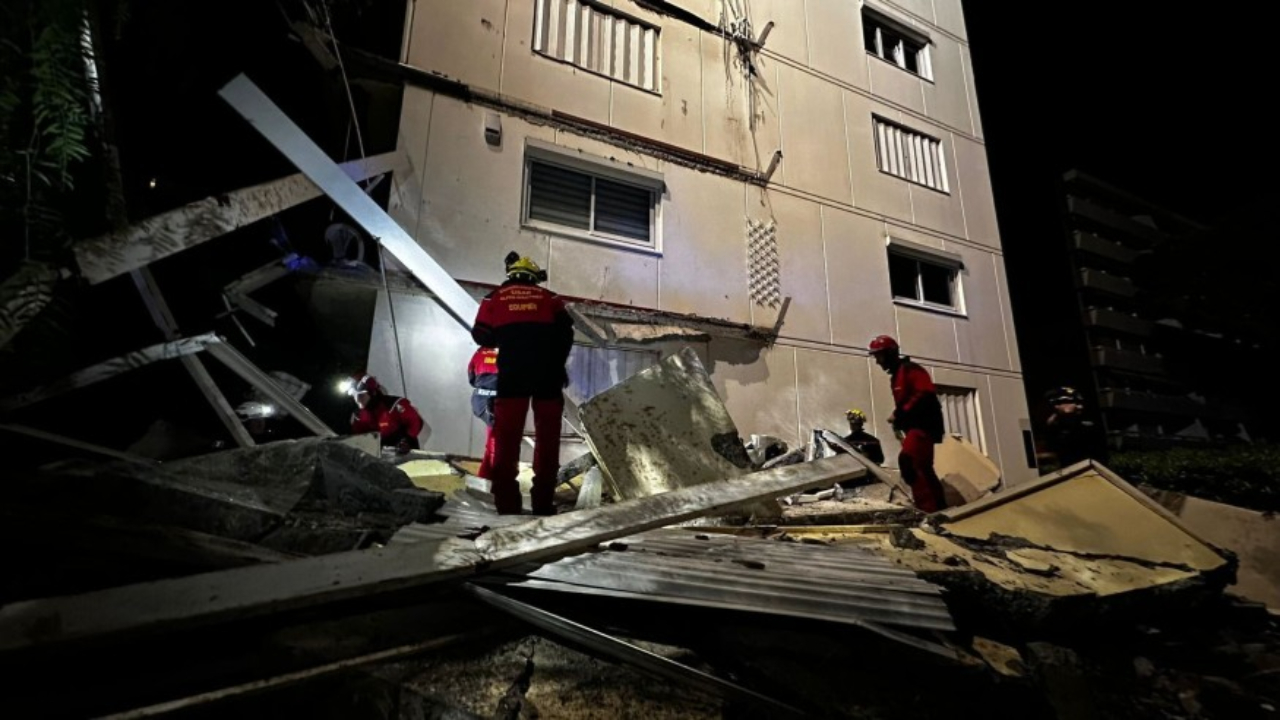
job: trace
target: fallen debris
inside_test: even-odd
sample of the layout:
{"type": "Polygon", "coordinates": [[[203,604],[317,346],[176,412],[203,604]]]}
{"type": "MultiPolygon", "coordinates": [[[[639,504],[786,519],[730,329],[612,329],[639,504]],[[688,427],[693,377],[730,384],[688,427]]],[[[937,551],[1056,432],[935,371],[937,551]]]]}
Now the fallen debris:
{"type": "MultiPolygon", "coordinates": [[[[676,489],[695,487],[723,479],[742,476],[751,470],[751,462],[737,429],[696,354],[689,347],[583,403],[580,412],[584,431],[615,499],[624,500],[650,496],[676,489]]],[[[758,519],[777,518],[781,511],[773,499],[750,507],[749,514],[758,519]]]]}
{"type": "Polygon", "coordinates": [[[452,539],[324,556],[118,588],[75,596],[24,601],[0,607],[0,653],[91,638],[127,638],[129,633],[252,617],[286,608],[311,607],[353,598],[370,598],[384,592],[431,585],[523,563],[567,556],[617,538],[689,520],[742,505],[848,479],[864,471],[851,458],[839,457],[757,473],[711,485],[705,484],[586,511],[549,517],[483,534],[474,542],[452,539]],[[186,602],[195,594],[202,602],[186,602]]]}

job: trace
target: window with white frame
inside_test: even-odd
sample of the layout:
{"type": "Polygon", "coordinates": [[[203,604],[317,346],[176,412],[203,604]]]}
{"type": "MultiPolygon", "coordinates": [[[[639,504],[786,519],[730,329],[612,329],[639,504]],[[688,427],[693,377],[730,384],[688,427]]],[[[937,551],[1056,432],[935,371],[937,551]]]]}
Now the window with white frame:
{"type": "Polygon", "coordinates": [[[659,49],[660,31],[656,28],[621,14],[606,6],[589,0],[536,0],[534,26],[533,49],[540,54],[651,92],[660,92],[659,49]]]}
{"type": "Polygon", "coordinates": [[[867,52],[895,65],[902,69],[929,80],[933,79],[929,38],[888,17],[869,8],[864,7],[862,14],[864,41],[867,52]]]}
{"type": "Polygon", "coordinates": [[[981,422],[981,415],[976,389],[966,388],[937,386],[937,394],[943,411],[944,429],[947,434],[954,435],[967,440],[985,454],[986,453],[985,438],[981,422]]]}
{"type": "Polygon", "coordinates": [[[873,115],[876,150],[879,169],[883,172],[949,195],[949,184],[944,150],[940,140],[873,115]]]}
{"type": "Polygon", "coordinates": [[[891,290],[894,301],[956,312],[963,312],[959,274],[963,264],[959,256],[894,239],[889,243],[888,258],[891,290]]]}
{"type": "Polygon", "coordinates": [[[571,351],[567,365],[572,391],[579,401],[585,401],[625,380],[660,361],[660,353],[656,351],[604,348],[588,345],[574,345],[571,351]]]}
{"type": "Polygon", "coordinates": [[[658,227],[658,214],[662,182],[657,174],[628,167],[622,168],[604,159],[592,160],[581,154],[563,150],[552,150],[531,141],[526,156],[523,221],[528,226],[595,241],[660,250],[658,227]]]}

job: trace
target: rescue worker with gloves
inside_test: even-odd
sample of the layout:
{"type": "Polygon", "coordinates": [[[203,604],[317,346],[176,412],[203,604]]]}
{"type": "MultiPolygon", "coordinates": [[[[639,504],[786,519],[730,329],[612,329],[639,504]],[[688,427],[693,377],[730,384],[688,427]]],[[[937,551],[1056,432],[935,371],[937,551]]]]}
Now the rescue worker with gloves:
{"type": "Polygon", "coordinates": [[[407,398],[386,394],[375,376],[365,373],[357,373],[343,383],[342,388],[355,402],[358,408],[351,418],[351,434],[360,434],[376,431],[380,433],[382,447],[394,447],[400,455],[420,447],[418,437],[424,426],[424,420],[407,398]]]}
{"type": "Polygon", "coordinates": [[[535,515],[554,515],[553,497],[557,479],[564,388],[568,385],[566,365],[574,337],[573,323],[560,296],[540,286],[548,277],[532,260],[512,252],[505,257],[506,281],[482,300],[472,331],[472,338],[479,346],[498,349],[498,373],[493,430],[494,449],[490,477],[495,504],[500,514],[520,514],[522,506],[517,477],[520,446],[526,416],[532,403],[535,430],[534,473],[531,503],[535,515]]]}
{"type": "Polygon", "coordinates": [[[870,353],[879,367],[890,375],[895,408],[888,421],[895,431],[901,433],[901,451],[898,459],[901,475],[911,489],[915,507],[930,514],[946,508],[946,502],[943,488],[934,468],[934,444],[943,441],[944,425],[941,404],[928,371],[902,354],[896,339],[887,335],[881,335],[872,339],[869,345],[870,353]]]}

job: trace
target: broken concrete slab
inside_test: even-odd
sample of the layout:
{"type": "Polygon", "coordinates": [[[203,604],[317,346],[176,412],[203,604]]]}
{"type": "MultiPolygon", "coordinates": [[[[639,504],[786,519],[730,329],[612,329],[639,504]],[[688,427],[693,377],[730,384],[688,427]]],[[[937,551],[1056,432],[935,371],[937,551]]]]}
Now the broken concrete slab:
{"type": "Polygon", "coordinates": [[[1188,528],[1207,540],[1234,553],[1239,561],[1237,583],[1229,590],[1280,612],[1280,519],[1274,515],[1171,492],[1144,488],[1148,494],[1182,522],[1188,528]]]}
{"type": "Polygon", "coordinates": [[[1001,478],[999,467],[969,441],[952,435],[946,435],[942,443],[935,445],[935,470],[945,489],[949,507],[957,507],[974,501],[997,489],[1001,478]]]}
{"type": "Polygon", "coordinates": [[[1131,558],[1136,561],[1181,566],[1200,572],[1224,568],[1232,561],[1187,528],[1180,520],[1100,464],[1088,462],[937,516],[941,526],[954,536],[983,540],[996,536],[1019,538],[1034,546],[1079,555],[1131,558]]]}
{"type": "MultiPolygon", "coordinates": [[[[744,475],[752,466],[737,429],[694,350],[687,348],[585,402],[580,409],[584,431],[615,498],[622,500],[638,498],[744,475]]],[[[775,502],[752,510],[767,518],[779,515],[775,502]]]]}

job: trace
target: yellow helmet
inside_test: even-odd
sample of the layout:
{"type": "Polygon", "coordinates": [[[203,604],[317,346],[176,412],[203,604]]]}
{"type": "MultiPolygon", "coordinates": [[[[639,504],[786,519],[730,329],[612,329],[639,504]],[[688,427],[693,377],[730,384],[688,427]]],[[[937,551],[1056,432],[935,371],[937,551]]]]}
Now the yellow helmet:
{"type": "Polygon", "coordinates": [[[856,408],[852,408],[846,411],[846,417],[848,421],[858,420],[864,423],[868,420],[864,412],[856,408]]]}
{"type": "Polygon", "coordinates": [[[534,282],[544,282],[547,278],[547,274],[533,260],[526,256],[521,256],[513,251],[507,255],[505,260],[507,277],[513,279],[518,277],[534,282]]]}

